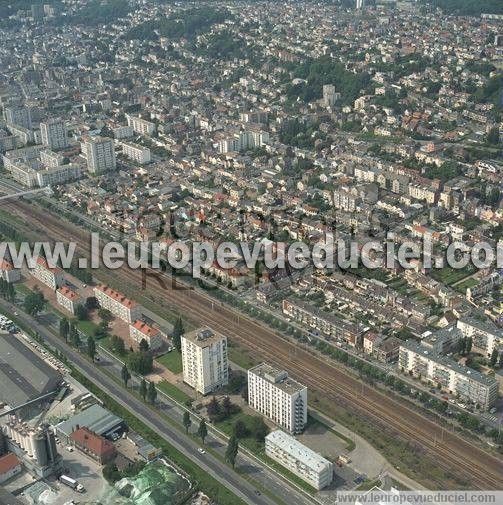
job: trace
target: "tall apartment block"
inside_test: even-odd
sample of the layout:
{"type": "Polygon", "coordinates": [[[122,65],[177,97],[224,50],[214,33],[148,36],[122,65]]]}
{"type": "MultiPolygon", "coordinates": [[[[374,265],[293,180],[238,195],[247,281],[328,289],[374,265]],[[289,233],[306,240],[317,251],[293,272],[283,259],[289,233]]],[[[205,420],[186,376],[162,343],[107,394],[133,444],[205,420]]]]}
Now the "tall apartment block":
{"type": "Polygon", "coordinates": [[[250,406],[292,434],[302,433],[307,421],[307,387],[290,378],[287,372],[279,370],[265,363],[248,370],[248,401],[250,406]]]}
{"type": "Polygon", "coordinates": [[[181,346],[183,370],[183,380],[201,394],[205,395],[220,387],[228,384],[228,362],[227,339],[225,336],[215,333],[211,328],[205,328],[188,333],[181,338],[181,346]]]}
{"type": "Polygon", "coordinates": [[[8,125],[13,125],[20,126],[24,128],[30,129],[32,128],[32,124],[31,109],[27,107],[7,107],[4,112],[4,118],[8,125]]]}
{"type": "Polygon", "coordinates": [[[42,144],[48,146],[52,149],[59,149],[67,147],[68,145],[67,131],[65,123],[61,120],[56,119],[40,123],[41,136],[42,144]]]}
{"type": "Polygon", "coordinates": [[[82,143],[81,147],[82,151],[86,158],[88,171],[93,174],[98,174],[113,170],[116,168],[116,160],[114,144],[111,138],[105,137],[93,137],[93,138],[82,143]]]}

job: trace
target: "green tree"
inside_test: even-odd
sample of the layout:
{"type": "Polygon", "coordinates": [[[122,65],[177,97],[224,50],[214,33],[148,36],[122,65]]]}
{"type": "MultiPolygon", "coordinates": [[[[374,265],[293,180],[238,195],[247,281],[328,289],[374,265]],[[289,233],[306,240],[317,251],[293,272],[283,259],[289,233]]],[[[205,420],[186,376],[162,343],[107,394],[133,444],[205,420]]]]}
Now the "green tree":
{"type": "Polygon", "coordinates": [[[96,354],[96,344],[94,338],[90,335],[87,340],[87,353],[91,360],[94,361],[96,354]]]}
{"type": "Polygon", "coordinates": [[[116,353],[121,355],[125,354],[125,346],[124,342],[121,338],[116,335],[112,335],[111,340],[111,344],[112,350],[116,353]]]}
{"type": "Polygon", "coordinates": [[[188,411],[185,411],[183,415],[183,424],[186,430],[187,435],[192,423],[190,415],[188,411]]]}
{"type": "Polygon", "coordinates": [[[144,401],[145,401],[147,393],[147,384],[144,378],[141,380],[140,387],[140,392],[139,390],[140,395],[144,401]]]}
{"type": "Polygon", "coordinates": [[[127,387],[128,382],[131,378],[131,376],[126,364],[123,365],[121,372],[121,377],[124,383],[125,387],[127,387]]]}
{"type": "Polygon", "coordinates": [[[249,435],[249,431],[245,423],[240,419],[238,419],[235,423],[233,427],[233,434],[239,439],[245,438],[249,435]]]}
{"type": "Polygon", "coordinates": [[[148,353],[144,352],[133,352],[128,355],[127,361],[130,369],[135,372],[142,375],[147,375],[152,371],[153,365],[153,360],[152,356],[148,353]]]}
{"type": "Polygon", "coordinates": [[[38,291],[35,291],[28,294],[25,298],[24,303],[24,307],[27,313],[35,317],[42,311],[46,304],[46,301],[42,293],[38,291]]]}
{"type": "Polygon", "coordinates": [[[70,325],[69,327],[69,322],[67,318],[62,318],[60,321],[59,328],[59,332],[61,337],[65,339],[65,341],[68,341],[69,331],[70,325]]]}
{"type": "Polygon", "coordinates": [[[201,419],[198,429],[198,435],[201,439],[203,444],[205,443],[205,437],[206,439],[208,433],[205,419],[203,419],[205,418],[201,419]]]}
{"type": "Polygon", "coordinates": [[[87,319],[88,315],[87,309],[86,309],[84,305],[77,305],[76,309],[75,310],[75,316],[76,316],[78,320],[82,321],[87,319]]]}
{"type": "Polygon", "coordinates": [[[149,345],[145,338],[142,338],[139,344],[139,349],[140,351],[145,353],[149,351],[149,345]]]}
{"type": "Polygon", "coordinates": [[[227,463],[229,463],[232,467],[234,469],[239,447],[238,443],[238,439],[233,434],[229,440],[225,455],[225,459],[227,463]]]}
{"type": "Polygon", "coordinates": [[[156,401],[157,397],[157,390],[154,383],[152,382],[150,382],[148,388],[147,397],[148,395],[148,401],[153,404],[156,401]]]}
{"type": "Polygon", "coordinates": [[[102,472],[103,476],[108,483],[112,485],[116,482],[120,480],[122,477],[115,463],[111,462],[108,462],[103,468],[102,472]]]}
{"type": "Polygon", "coordinates": [[[78,330],[75,324],[72,322],[71,324],[70,322],[69,337],[69,341],[70,345],[76,348],[79,348],[81,342],[78,330]]]}
{"type": "Polygon", "coordinates": [[[98,310],[98,316],[100,317],[101,321],[101,322],[105,328],[108,327],[109,323],[113,320],[113,316],[111,312],[108,310],[102,308],[98,310]]]}
{"type": "Polygon", "coordinates": [[[184,333],[184,330],[183,323],[181,319],[182,318],[178,318],[175,323],[173,330],[172,337],[173,346],[180,352],[181,350],[181,338],[184,333]]]}
{"type": "Polygon", "coordinates": [[[465,352],[467,355],[470,354],[472,347],[472,345],[473,341],[471,337],[468,337],[466,343],[465,352]]]}

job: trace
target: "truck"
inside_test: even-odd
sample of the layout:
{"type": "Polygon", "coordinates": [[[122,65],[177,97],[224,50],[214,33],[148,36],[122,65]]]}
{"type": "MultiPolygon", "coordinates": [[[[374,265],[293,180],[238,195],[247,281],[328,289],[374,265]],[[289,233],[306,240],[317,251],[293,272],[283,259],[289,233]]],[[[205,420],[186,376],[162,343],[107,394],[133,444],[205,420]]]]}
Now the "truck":
{"type": "Polygon", "coordinates": [[[70,477],[65,475],[61,475],[59,479],[61,483],[79,492],[83,492],[84,489],[82,485],[78,483],[75,479],[73,479],[70,477]]]}

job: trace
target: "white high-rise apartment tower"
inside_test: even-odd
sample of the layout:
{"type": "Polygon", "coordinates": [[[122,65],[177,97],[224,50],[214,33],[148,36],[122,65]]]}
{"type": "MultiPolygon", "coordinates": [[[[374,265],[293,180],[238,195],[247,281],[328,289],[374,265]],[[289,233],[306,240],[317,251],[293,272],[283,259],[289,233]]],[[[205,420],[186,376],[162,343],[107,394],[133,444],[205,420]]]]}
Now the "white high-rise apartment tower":
{"type": "Polygon", "coordinates": [[[88,171],[94,174],[98,174],[113,170],[116,168],[116,159],[113,140],[106,137],[93,137],[93,138],[82,143],[82,153],[86,156],[88,171]]]}
{"type": "Polygon", "coordinates": [[[288,377],[288,373],[274,368],[264,363],[248,370],[248,401],[250,406],[283,428],[293,434],[302,432],[307,422],[307,387],[288,377]]]}
{"type": "Polygon", "coordinates": [[[67,132],[65,123],[61,120],[56,119],[54,120],[50,120],[39,124],[40,125],[42,144],[49,146],[52,149],[59,149],[67,147],[68,143],[67,132]]]}
{"type": "Polygon", "coordinates": [[[183,372],[183,380],[201,394],[205,395],[220,387],[228,384],[228,368],[227,337],[216,333],[208,328],[193,331],[182,336],[181,341],[181,345],[183,372]]]}

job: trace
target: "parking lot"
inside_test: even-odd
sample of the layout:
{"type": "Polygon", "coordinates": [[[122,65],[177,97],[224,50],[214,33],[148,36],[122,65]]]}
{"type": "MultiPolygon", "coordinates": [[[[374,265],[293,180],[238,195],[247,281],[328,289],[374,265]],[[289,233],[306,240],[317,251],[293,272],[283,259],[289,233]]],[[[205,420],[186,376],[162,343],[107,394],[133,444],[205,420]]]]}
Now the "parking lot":
{"type": "Polygon", "coordinates": [[[76,502],[93,502],[98,500],[103,494],[108,485],[102,476],[102,467],[97,463],[83,454],[75,450],[69,452],[65,447],[58,444],[58,450],[64,459],[64,474],[76,480],[83,486],[85,491],[82,493],[76,492],[69,487],[60,483],[56,483],[59,489],[58,498],[58,503],[62,504],[72,500],[76,502]]]}

